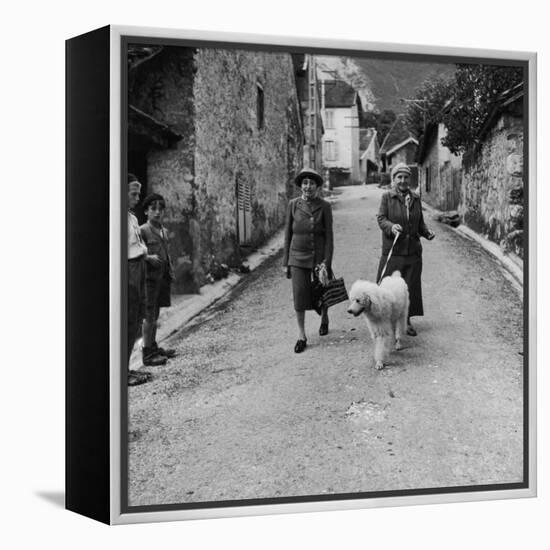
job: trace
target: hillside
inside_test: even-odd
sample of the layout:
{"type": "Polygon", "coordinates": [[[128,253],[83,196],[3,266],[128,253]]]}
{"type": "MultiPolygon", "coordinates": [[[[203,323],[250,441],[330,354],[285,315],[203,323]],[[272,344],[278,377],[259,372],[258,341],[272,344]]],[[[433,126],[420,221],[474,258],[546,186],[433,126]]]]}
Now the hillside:
{"type": "Polygon", "coordinates": [[[400,101],[401,98],[413,98],[417,89],[426,79],[440,76],[451,75],[456,67],[452,64],[443,64],[364,58],[318,56],[318,65],[320,76],[326,78],[338,78],[343,79],[359,91],[364,106],[369,110],[375,109],[379,111],[389,109],[401,114],[406,108],[406,104],[400,101]]]}

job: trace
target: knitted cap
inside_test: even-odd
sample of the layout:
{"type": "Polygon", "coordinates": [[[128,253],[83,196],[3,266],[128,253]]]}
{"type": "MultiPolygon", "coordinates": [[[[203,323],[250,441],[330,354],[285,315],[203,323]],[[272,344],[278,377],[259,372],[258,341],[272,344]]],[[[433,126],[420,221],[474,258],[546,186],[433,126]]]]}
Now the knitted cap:
{"type": "Polygon", "coordinates": [[[399,163],[392,169],[391,174],[391,179],[393,180],[395,176],[399,173],[404,173],[410,176],[411,175],[411,171],[409,167],[404,163],[399,163]]]}

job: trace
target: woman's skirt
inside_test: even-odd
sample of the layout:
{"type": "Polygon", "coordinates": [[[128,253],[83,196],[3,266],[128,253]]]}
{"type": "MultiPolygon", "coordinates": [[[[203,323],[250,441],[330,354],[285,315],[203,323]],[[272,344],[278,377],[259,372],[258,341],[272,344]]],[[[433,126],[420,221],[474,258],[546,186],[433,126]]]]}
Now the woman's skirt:
{"type": "Polygon", "coordinates": [[[297,311],[314,310],[313,301],[312,270],[307,268],[302,268],[294,266],[290,266],[290,270],[292,285],[294,305],[295,310],[297,311]]]}
{"type": "MultiPolygon", "coordinates": [[[[409,316],[424,316],[421,284],[422,262],[422,256],[414,256],[392,256],[386,269],[384,276],[390,276],[394,271],[399,270],[401,274],[408,286],[410,302],[409,311],[409,316]]],[[[387,254],[381,257],[378,269],[377,280],[379,279],[387,259],[387,254]]]]}

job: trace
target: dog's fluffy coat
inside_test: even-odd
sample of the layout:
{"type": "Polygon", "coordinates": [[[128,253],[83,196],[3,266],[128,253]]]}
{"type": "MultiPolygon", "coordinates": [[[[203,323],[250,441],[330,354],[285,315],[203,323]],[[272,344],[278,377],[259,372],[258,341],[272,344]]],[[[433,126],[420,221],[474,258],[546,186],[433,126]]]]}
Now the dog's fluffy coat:
{"type": "Polygon", "coordinates": [[[401,338],[406,332],[409,304],[409,294],[407,286],[399,271],[395,271],[391,276],[385,277],[379,285],[365,280],[358,280],[352,286],[349,293],[350,301],[348,312],[356,316],[363,313],[366,319],[368,327],[374,342],[374,353],[375,365],[377,369],[382,369],[394,344],[396,350],[402,349],[401,338]]]}

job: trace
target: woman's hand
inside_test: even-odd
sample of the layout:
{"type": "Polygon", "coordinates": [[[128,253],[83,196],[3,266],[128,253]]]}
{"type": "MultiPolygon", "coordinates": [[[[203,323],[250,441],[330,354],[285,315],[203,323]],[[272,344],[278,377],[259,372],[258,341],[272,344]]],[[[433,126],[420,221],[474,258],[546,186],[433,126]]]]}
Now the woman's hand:
{"type": "Polygon", "coordinates": [[[403,232],[403,229],[401,225],[399,224],[394,224],[391,229],[392,233],[395,235],[396,235],[403,232]]]}
{"type": "Polygon", "coordinates": [[[435,237],[435,233],[433,231],[429,230],[428,229],[428,234],[426,238],[429,240],[433,240],[435,237]]]}

